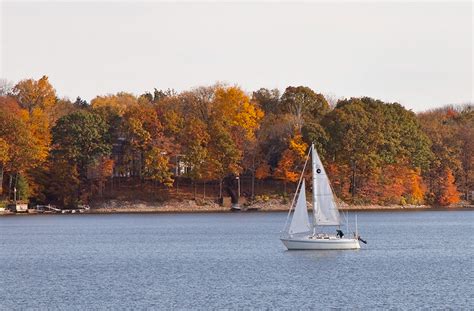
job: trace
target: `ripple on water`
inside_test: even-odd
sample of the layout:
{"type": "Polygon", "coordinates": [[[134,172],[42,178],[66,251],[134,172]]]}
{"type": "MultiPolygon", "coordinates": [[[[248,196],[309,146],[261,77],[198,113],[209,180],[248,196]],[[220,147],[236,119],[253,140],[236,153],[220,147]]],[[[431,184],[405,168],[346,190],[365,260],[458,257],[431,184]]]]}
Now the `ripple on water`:
{"type": "Polygon", "coordinates": [[[112,308],[141,309],[283,309],[346,308],[440,308],[469,309],[474,305],[472,292],[473,274],[472,262],[473,242],[463,237],[465,233],[472,233],[473,212],[468,211],[446,212],[368,212],[359,214],[359,227],[369,244],[358,251],[286,251],[278,239],[278,233],[287,216],[283,213],[161,215],[79,215],[0,218],[0,269],[1,309],[45,308],[70,309],[108,309],[112,308]]]}

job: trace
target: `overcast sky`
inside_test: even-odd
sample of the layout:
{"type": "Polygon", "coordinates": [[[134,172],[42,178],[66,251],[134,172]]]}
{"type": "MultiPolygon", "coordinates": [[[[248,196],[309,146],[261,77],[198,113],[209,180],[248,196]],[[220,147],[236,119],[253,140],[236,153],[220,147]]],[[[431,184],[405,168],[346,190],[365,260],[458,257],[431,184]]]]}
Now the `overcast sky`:
{"type": "Polygon", "coordinates": [[[286,86],[306,85],[323,94],[331,93],[339,97],[368,96],[388,101],[397,101],[415,112],[448,104],[465,103],[473,100],[473,4],[469,1],[461,3],[443,2],[377,2],[229,3],[99,2],[15,2],[1,1],[1,59],[0,76],[14,82],[27,78],[39,79],[43,75],[47,75],[60,97],[91,99],[96,96],[124,91],[140,94],[154,88],[184,90],[201,85],[209,85],[219,81],[239,85],[249,92],[262,87],[284,90],[286,86]]]}

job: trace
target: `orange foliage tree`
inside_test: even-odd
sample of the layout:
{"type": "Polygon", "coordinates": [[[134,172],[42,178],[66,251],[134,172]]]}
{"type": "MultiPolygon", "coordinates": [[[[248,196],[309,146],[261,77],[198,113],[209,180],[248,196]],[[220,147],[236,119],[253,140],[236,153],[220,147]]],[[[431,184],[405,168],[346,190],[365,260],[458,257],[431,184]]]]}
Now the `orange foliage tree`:
{"type": "Polygon", "coordinates": [[[430,169],[423,173],[429,187],[429,193],[427,197],[431,204],[449,205],[459,200],[461,193],[457,193],[458,190],[463,192],[463,196],[467,199],[474,186],[473,170],[474,148],[472,143],[474,132],[474,106],[470,104],[459,106],[448,106],[431,110],[417,115],[424,131],[432,141],[431,149],[435,156],[430,163],[430,169]]]}
{"type": "Polygon", "coordinates": [[[426,186],[424,185],[420,169],[411,169],[406,179],[407,183],[406,184],[406,191],[405,191],[407,199],[407,203],[412,204],[419,205],[423,203],[426,190],[426,186]]]}
{"type": "Polygon", "coordinates": [[[42,111],[37,108],[33,108],[31,114],[26,110],[21,108],[13,97],[7,96],[0,96],[0,103],[0,139],[2,139],[3,150],[6,155],[1,163],[0,180],[3,181],[3,174],[8,174],[10,178],[8,186],[10,190],[15,187],[20,175],[26,178],[23,181],[29,182],[29,171],[41,165],[46,159],[49,153],[50,139],[50,134],[47,120],[43,116],[42,111]]]}
{"type": "Polygon", "coordinates": [[[442,179],[438,201],[441,205],[448,205],[457,203],[460,201],[459,194],[456,187],[455,182],[454,176],[451,170],[447,168],[444,173],[444,175],[442,179]]]}
{"type": "Polygon", "coordinates": [[[288,148],[284,151],[273,176],[284,181],[286,192],[286,182],[294,182],[298,181],[299,176],[301,173],[302,166],[308,146],[303,140],[300,133],[296,132],[292,138],[290,139],[288,148]]]}
{"type": "Polygon", "coordinates": [[[111,177],[113,174],[114,161],[111,159],[107,157],[101,157],[97,162],[95,166],[91,167],[91,170],[95,172],[94,177],[96,177],[98,184],[98,190],[99,196],[103,197],[103,192],[107,178],[111,177]]]}

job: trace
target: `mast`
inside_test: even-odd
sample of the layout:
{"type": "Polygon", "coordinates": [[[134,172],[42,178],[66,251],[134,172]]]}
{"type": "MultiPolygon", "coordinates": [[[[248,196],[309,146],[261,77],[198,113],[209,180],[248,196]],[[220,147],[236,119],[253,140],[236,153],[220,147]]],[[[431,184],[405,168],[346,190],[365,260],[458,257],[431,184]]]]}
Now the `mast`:
{"type": "Polygon", "coordinates": [[[356,229],[355,227],[356,233],[356,239],[358,236],[358,231],[357,218],[357,214],[355,214],[355,225],[356,229]]]}
{"type": "Polygon", "coordinates": [[[317,181],[316,176],[317,164],[316,160],[314,143],[312,143],[311,148],[312,169],[312,186],[313,212],[313,233],[315,233],[317,214],[318,214],[317,209],[320,207],[316,205],[318,201],[316,192],[317,188],[317,181]]]}

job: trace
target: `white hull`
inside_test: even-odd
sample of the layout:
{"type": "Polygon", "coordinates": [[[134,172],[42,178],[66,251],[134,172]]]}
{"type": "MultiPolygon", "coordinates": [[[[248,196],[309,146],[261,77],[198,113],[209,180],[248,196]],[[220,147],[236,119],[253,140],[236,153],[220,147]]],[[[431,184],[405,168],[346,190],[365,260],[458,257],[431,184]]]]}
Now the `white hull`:
{"type": "Polygon", "coordinates": [[[356,239],[338,238],[334,237],[326,238],[315,238],[312,236],[305,236],[301,237],[295,237],[281,238],[282,243],[286,246],[288,250],[341,250],[360,249],[360,245],[358,240],[356,239]]]}

